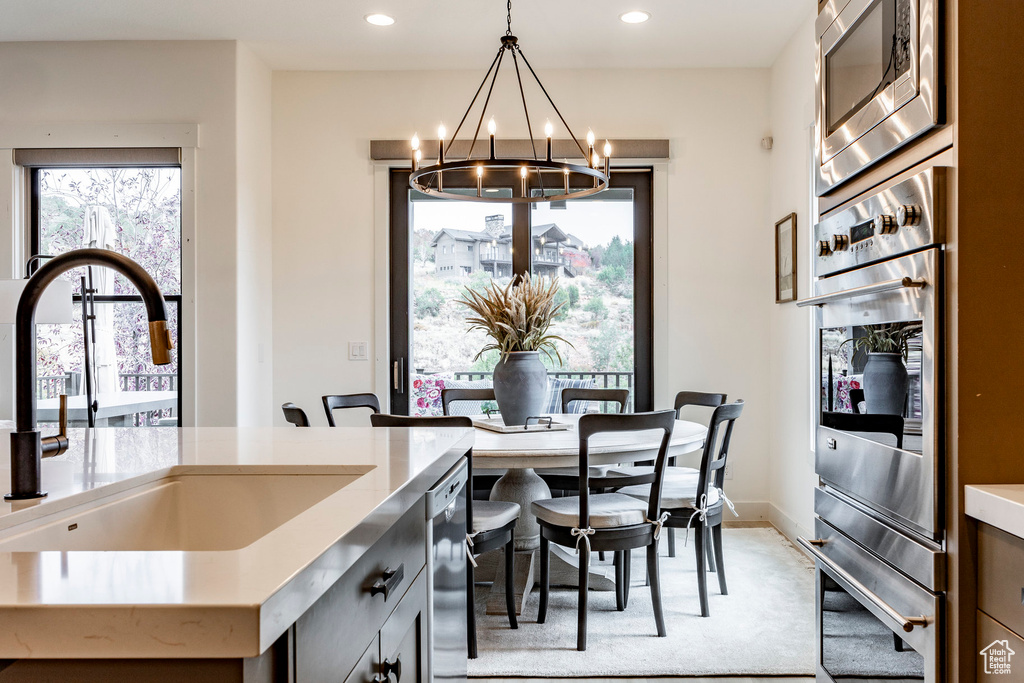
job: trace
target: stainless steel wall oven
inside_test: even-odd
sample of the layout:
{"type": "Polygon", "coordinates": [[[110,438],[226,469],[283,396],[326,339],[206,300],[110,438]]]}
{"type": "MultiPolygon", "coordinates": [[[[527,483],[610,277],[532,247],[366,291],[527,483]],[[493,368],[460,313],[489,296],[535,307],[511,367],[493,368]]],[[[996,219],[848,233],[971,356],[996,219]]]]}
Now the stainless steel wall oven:
{"type": "Polygon", "coordinates": [[[822,5],[816,22],[817,50],[816,62],[817,108],[815,153],[818,195],[826,192],[937,124],[940,120],[938,0],[829,0],[822,5]]]}
{"type": "Polygon", "coordinates": [[[824,682],[851,679],[940,681],[944,576],[942,381],[942,277],[945,169],[931,167],[900,177],[824,217],[815,228],[816,246],[814,296],[799,303],[815,307],[817,376],[813,390],[818,397],[815,464],[820,483],[815,493],[815,539],[802,542],[816,559],[816,599],[819,638],[818,679],[824,682]]]}

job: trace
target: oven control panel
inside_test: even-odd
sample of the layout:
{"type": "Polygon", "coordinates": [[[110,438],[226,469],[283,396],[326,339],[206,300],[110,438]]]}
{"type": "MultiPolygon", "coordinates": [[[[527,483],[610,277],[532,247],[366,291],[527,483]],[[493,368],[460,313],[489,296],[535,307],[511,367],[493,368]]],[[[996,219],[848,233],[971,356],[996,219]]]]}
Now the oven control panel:
{"type": "Polygon", "coordinates": [[[933,167],[872,193],[861,201],[836,210],[824,218],[815,226],[814,275],[820,278],[883,259],[888,259],[929,246],[942,243],[944,239],[944,204],[945,168],[933,167]]]}

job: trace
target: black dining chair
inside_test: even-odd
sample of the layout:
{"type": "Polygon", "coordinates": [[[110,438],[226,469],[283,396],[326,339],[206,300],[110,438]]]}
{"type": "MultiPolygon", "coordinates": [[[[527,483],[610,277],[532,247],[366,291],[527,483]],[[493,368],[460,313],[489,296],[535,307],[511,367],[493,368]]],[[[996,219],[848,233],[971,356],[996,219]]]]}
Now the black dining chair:
{"type": "Polygon", "coordinates": [[[333,414],[334,409],[368,408],[375,414],[380,413],[380,406],[379,401],[375,394],[369,393],[357,393],[359,394],[339,395],[328,395],[322,396],[323,404],[329,426],[334,427],[336,426],[333,414]]]}
{"type": "Polygon", "coordinates": [[[695,552],[701,616],[709,616],[705,562],[708,544],[712,546],[721,595],[728,595],[723,559],[722,534],[723,509],[727,506],[732,510],[732,504],[724,494],[724,478],[730,444],[735,423],[742,413],[745,403],[741,400],[735,403],[718,406],[712,415],[702,453],[699,470],[691,470],[692,476],[678,476],[670,479],[666,477],[662,489],[652,485],[638,485],[622,488],[619,493],[648,502],[660,497],[659,515],[668,515],[664,525],[668,528],[694,529],[695,552]]]}
{"type": "MultiPolygon", "coordinates": [[[[674,408],[677,414],[677,419],[682,419],[682,411],[687,408],[694,407],[714,409],[726,403],[728,394],[722,393],[709,393],[693,391],[679,391],[674,400],[674,408]]],[[[608,472],[607,476],[614,490],[615,479],[619,477],[635,477],[646,472],[652,472],[651,465],[635,465],[633,466],[617,467],[608,472]]],[[[677,468],[677,456],[669,457],[669,465],[666,471],[666,482],[680,476],[687,477],[694,476],[696,471],[691,468],[677,468]]],[[[669,528],[667,534],[668,556],[674,558],[676,554],[676,532],[675,528],[669,528]]],[[[709,571],[715,572],[716,568],[713,555],[709,545],[707,558],[709,571]]],[[[631,485],[641,482],[631,481],[621,485],[631,485]]]]}
{"type": "Polygon", "coordinates": [[[447,388],[441,390],[442,407],[444,415],[450,415],[450,404],[459,401],[473,401],[477,402],[488,401],[494,401],[495,397],[493,388],[447,388]]]}
{"type": "MultiPolygon", "coordinates": [[[[455,402],[464,401],[478,402],[495,400],[493,388],[446,388],[441,391],[443,415],[450,415],[450,405],[455,402]]],[[[473,484],[473,493],[477,500],[489,500],[490,492],[500,478],[500,474],[474,474],[473,484]]]]}
{"type": "Polygon", "coordinates": [[[630,553],[635,548],[647,548],[647,565],[658,637],[666,637],[666,632],[662,607],[658,558],[658,541],[663,520],[660,516],[662,480],[675,419],[675,411],[664,411],[630,414],[589,414],[581,416],[577,428],[579,439],[579,464],[578,495],[535,501],[530,506],[540,526],[541,591],[538,624],[546,620],[550,587],[550,542],[582,552],[579,565],[577,651],[585,651],[587,644],[587,608],[591,551],[611,551],[615,552],[616,606],[621,611],[626,607],[630,553]],[[635,432],[659,429],[662,433],[658,450],[650,499],[646,502],[618,493],[591,493],[589,478],[589,450],[591,438],[597,434],[635,432]]]}
{"type": "MultiPolygon", "coordinates": [[[[617,404],[618,413],[623,413],[628,403],[630,394],[629,389],[582,388],[568,387],[562,389],[560,395],[561,413],[568,413],[570,404],[576,401],[608,402],[617,404]]],[[[567,492],[574,492],[578,486],[579,473],[576,467],[539,468],[535,472],[541,477],[552,491],[567,492]]],[[[604,488],[604,477],[610,466],[591,466],[590,472],[591,486],[595,491],[604,488]]]]}
{"type": "MultiPolygon", "coordinates": [[[[472,554],[476,556],[492,550],[503,549],[505,564],[505,596],[510,628],[518,629],[515,601],[514,573],[515,528],[522,508],[516,503],[497,501],[477,501],[473,499],[472,451],[467,456],[468,465],[467,518],[467,536],[472,554]]],[[[375,413],[370,416],[371,426],[376,427],[440,428],[451,427],[473,427],[472,420],[467,416],[410,417],[375,413]]],[[[467,573],[467,625],[469,658],[478,658],[474,593],[475,577],[473,563],[469,562],[467,573]]]]}
{"type": "Polygon", "coordinates": [[[290,401],[282,405],[282,409],[286,420],[297,427],[309,427],[310,425],[307,415],[303,410],[290,401]]]}

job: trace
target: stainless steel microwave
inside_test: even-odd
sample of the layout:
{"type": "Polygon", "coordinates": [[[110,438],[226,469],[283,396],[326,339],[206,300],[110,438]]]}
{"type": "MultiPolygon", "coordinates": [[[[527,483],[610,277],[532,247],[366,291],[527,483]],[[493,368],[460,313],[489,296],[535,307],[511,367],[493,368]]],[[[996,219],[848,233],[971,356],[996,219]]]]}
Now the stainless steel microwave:
{"type": "Polygon", "coordinates": [[[827,0],[816,19],[817,50],[816,61],[816,142],[814,151],[817,195],[822,195],[888,155],[901,146],[940,123],[940,77],[938,0],[827,0]]]}

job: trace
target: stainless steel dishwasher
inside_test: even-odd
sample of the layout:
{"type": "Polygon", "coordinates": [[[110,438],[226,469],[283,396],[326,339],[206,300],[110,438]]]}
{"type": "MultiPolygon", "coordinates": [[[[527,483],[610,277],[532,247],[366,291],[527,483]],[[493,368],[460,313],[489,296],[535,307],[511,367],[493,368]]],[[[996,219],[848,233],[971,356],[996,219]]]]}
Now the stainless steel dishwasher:
{"type": "Polygon", "coordinates": [[[429,660],[429,681],[448,683],[466,682],[467,677],[468,652],[467,643],[467,609],[473,608],[467,604],[467,489],[468,473],[467,460],[463,458],[426,493],[427,537],[427,567],[430,645],[429,660]]]}

